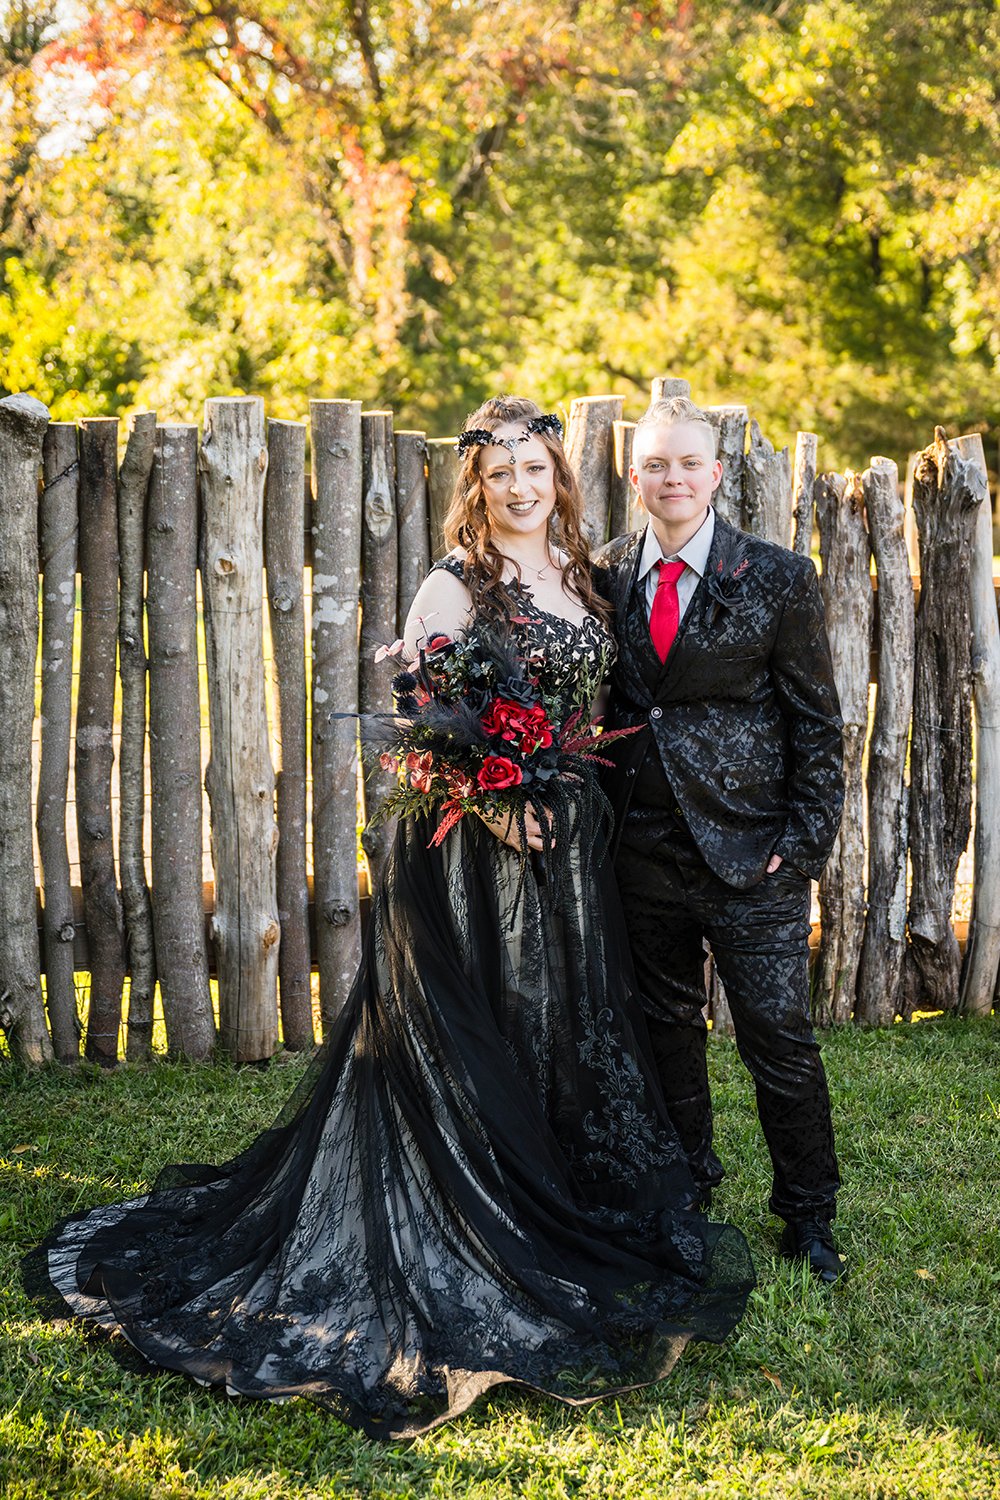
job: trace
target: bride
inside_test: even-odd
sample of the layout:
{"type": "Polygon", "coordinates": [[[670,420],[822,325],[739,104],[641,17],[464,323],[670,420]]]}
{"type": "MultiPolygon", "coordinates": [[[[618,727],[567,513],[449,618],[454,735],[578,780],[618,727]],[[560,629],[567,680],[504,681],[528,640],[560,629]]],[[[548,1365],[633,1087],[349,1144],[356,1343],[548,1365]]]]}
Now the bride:
{"type": "MultiPolygon", "coordinates": [[[[383,881],[374,893],[363,961],[340,1016],[278,1122],[223,1165],[177,1165],[162,1171],[149,1195],[76,1215],[58,1226],[26,1262],[27,1284],[61,1316],[70,1311],[126,1338],[152,1364],[257,1399],[307,1395],[374,1437],[409,1437],[457,1414],[489,1388],[513,1380],[574,1404],[662,1378],[692,1338],[721,1341],[740,1318],[754,1277],[743,1236],[696,1213],[694,1185],[659,1096],[633,991],[618,899],[605,860],[600,798],[580,787],[575,831],[544,865],[530,853],[548,844],[541,805],[523,820],[463,818],[432,848],[433,823],[421,817],[401,819],[383,881]]],[[[445,529],[451,552],[424,580],[405,628],[411,651],[433,634],[475,630],[478,620],[506,622],[531,670],[566,717],[590,703],[615,651],[603,606],[591,589],[577,490],[560,442],[561,425],[527,400],[498,396],[469,417],[460,445],[463,466],[445,529]]]]}

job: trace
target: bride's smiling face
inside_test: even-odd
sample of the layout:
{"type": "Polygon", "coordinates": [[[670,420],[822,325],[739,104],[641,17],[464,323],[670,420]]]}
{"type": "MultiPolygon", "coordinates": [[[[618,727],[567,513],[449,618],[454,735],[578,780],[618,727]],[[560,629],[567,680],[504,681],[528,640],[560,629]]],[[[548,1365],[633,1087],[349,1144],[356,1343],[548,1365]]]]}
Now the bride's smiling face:
{"type": "Polygon", "coordinates": [[[513,453],[499,443],[481,448],[479,456],[479,467],[490,528],[496,540],[528,536],[546,527],[556,502],[555,471],[552,454],[537,434],[526,434],[523,423],[511,422],[497,429],[496,437],[514,439],[513,453]]]}

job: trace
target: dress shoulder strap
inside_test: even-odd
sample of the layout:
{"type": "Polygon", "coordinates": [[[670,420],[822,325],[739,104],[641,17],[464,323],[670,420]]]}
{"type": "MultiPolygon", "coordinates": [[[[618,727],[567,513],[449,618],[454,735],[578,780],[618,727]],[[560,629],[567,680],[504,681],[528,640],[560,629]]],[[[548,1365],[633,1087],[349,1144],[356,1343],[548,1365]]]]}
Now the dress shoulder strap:
{"type": "Polygon", "coordinates": [[[462,561],[452,555],[448,555],[434,563],[430,571],[444,570],[450,573],[461,581],[464,581],[464,565],[462,561]]]}

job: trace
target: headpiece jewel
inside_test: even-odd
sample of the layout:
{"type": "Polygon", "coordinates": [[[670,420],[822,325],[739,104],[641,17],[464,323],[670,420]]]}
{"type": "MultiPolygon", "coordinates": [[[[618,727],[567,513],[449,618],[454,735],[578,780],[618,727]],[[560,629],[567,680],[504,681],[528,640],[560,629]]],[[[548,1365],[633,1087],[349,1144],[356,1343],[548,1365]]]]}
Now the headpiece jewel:
{"type": "Polygon", "coordinates": [[[529,440],[530,435],[547,431],[553,433],[561,439],[563,434],[562,422],[556,414],[546,414],[527,420],[524,424],[525,432],[521,437],[500,438],[496,433],[481,429],[471,429],[459,434],[457,445],[458,454],[462,456],[471,446],[504,446],[514,458],[514,448],[529,440]]]}

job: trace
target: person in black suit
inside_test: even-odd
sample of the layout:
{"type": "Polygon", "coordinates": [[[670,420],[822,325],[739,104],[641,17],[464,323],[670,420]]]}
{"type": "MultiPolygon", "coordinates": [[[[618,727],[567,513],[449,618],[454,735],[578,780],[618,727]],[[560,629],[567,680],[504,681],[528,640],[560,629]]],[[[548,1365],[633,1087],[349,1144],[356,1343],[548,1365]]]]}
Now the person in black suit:
{"type": "Polygon", "coordinates": [[[650,518],[646,528],[610,542],[594,562],[597,586],[614,607],[619,654],[612,678],[607,728],[645,727],[617,742],[606,786],[615,811],[615,864],[654,1056],[668,1107],[706,1206],[724,1173],[712,1145],[712,1113],[707,1072],[703,937],[708,939],[730,1005],[738,1050],[754,1080],[759,1115],[774,1167],[770,1209],[787,1222],[780,1248],[829,1283],[845,1274],[830,1228],[839,1180],[827,1083],[810,1019],[808,985],[810,879],[819,877],[836,837],[843,804],[842,726],[816,573],[811,560],[734,528],[714,511],[712,500],[722,474],[711,423],[692,402],[679,398],[653,404],[636,428],[630,477],[650,518]]]}

